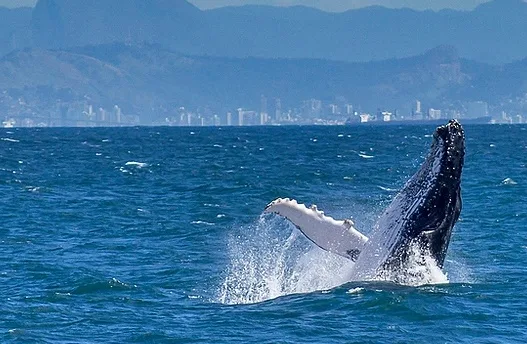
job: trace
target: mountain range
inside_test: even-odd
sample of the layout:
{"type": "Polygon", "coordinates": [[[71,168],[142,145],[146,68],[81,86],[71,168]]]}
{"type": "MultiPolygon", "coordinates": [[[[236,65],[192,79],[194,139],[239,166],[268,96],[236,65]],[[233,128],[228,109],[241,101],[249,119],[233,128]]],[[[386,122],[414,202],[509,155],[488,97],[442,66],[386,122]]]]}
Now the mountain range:
{"type": "MultiPolygon", "coordinates": [[[[468,101],[484,100],[494,105],[508,106],[509,100],[524,96],[527,91],[527,59],[498,67],[461,58],[453,47],[441,46],[414,57],[364,63],[355,63],[310,59],[287,59],[235,58],[196,56],[174,52],[158,45],[130,45],[115,43],[106,45],[98,45],[56,50],[29,48],[13,52],[0,59],[0,94],[33,106],[36,113],[55,112],[58,104],[89,103],[96,107],[111,108],[118,103],[126,114],[139,114],[143,123],[149,123],[174,114],[180,106],[208,108],[220,113],[241,107],[259,109],[261,97],[280,98],[285,107],[294,107],[311,98],[332,102],[338,97],[365,111],[375,111],[379,108],[392,110],[397,109],[409,113],[416,99],[420,99],[426,106],[444,109],[461,107],[468,101]]],[[[0,101],[0,111],[9,112],[9,106],[19,106],[0,101]]]]}
{"type": "Polygon", "coordinates": [[[418,11],[407,9],[389,9],[376,6],[339,13],[330,13],[302,6],[288,7],[254,6],[228,7],[203,11],[184,0],[39,0],[34,9],[0,9],[0,56],[12,50],[27,47],[62,49],[79,46],[105,44],[119,42],[159,44],[166,48],[187,54],[228,57],[295,58],[310,58],[354,62],[362,62],[414,56],[441,45],[450,45],[456,48],[461,57],[481,62],[500,64],[522,59],[527,56],[527,45],[522,41],[527,35],[527,3],[521,0],[495,0],[481,5],[471,11],[418,11]]]}
{"type": "Polygon", "coordinates": [[[117,103],[126,114],[139,115],[142,123],[150,123],[174,114],[179,107],[199,108],[218,113],[243,108],[260,109],[262,95],[270,99],[280,99],[285,108],[300,107],[305,100],[318,99],[327,102],[344,101],[363,111],[374,112],[380,109],[398,109],[407,115],[418,98],[427,107],[461,110],[470,101],[485,101],[494,109],[520,113],[527,108],[527,47],[522,38],[527,35],[527,4],[520,0],[495,0],[466,12],[447,10],[437,12],[373,7],[339,13],[329,13],[306,7],[241,6],[202,11],[184,0],[39,0],[34,8],[0,9],[0,90],[0,113],[14,115],[56,113],[58,108],[91,105],[111,110],[117,103]]]}

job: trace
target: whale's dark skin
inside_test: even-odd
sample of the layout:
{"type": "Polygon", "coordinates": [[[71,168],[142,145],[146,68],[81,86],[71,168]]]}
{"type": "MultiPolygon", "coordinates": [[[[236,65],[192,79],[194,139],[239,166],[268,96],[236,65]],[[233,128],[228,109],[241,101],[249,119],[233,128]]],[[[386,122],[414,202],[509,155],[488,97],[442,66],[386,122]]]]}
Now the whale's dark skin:
{"type": "Polygon", "coordinates": [[[442,154],[440,172],[435,179],[422,210],[412,213],[409,220],[413,229],[408,232],[408,236],[417,238],[420,244],[426,246],[439,267],[443,266],[453,227],[458,219],[462,209],[461,188],[461,177],[465,152],[465,142],[464,131],[457,121],[452,121],[445,126],[440,127],[436,130],[433,144],[428,159],[416,176],[407,187],[410,194],[413,187],[419,187],[420,179],[427,175],[436,150],[442,154]],[[445,142],[444,146],[439,144],[440,140],[445,142]]]}
{"type": "Polygon", "coordinates": [[[316,206],[309,208],[290,199],[278,199],[270,203],[266,208],[266,212],[276,213],[286,218],[298,227],[305,236],[322,249],[332,252],[355,262],[350,279],[370,279],[386,273],[394,272],[395,277],[409,270],[411,257],[431,257],[439,268],[443,266],[453,227],[459,217],[462,208],[461,193],[461,178],[465,153],[465,136],[461,125],[456,120],[452,120],[436,129],[430,150],[425,160],[419,169],[408,181],[379,218],[370,234],[366,237],[355,229],[351,220],[337,221],[318,210],[316,206]]]}
{"type": "MultiPolygon", "coordinates": [[[[411,250],[412,245],[417,245],[419,250],[428,254],[433,257],[439,267],[443,266],[453,227],[459,217],[462,208],[461,193],[461,177],[465,152],[465,138],[463,129],[457,121],[452,120],[447,124],[437,128],[434,133],[433,142],[427,157],[419,169],[398,194],[380,217],[363,251],[358,258],[358,269],[370,259],[378,261],[375,271],[398,270],[404,267],[411,250]]],[[[375,274],[371,269],[375,267],[370,265],[369,275],[375,274]]]]}

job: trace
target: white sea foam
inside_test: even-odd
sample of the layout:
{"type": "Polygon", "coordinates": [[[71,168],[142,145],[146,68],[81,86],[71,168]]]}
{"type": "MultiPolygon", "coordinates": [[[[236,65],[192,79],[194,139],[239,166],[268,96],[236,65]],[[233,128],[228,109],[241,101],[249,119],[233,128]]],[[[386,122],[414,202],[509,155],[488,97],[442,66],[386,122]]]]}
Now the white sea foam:
{"type": "Polygon", "coordinates": [[[147,163],[132,161],[130,161],[125,163],[125,166],[134,166],[138,168],[143,168],[148,166],[148,164],[147,163]]]}
{"type": "Polygon", "coordinates": [[[510,178],[505,178],[502,182],[503,185],[517,185],[517,182],[510,178]]]}
{"type": "Polygon", "coordinates": [[[389,271],[381,272],[375,280],[395,282],[402,285],[413,286],[417,286],[433,284],[444,284],[449,283],[447,276],[438,266],[434,258],[429,254],[421,250],[417,244],[410,245],[408,261],[405,264],[404,269],[399,271],[389,271]]]}
{"type": "Polygon", "coordinates": [[[205,225],[208,226],[213,226],[216,224],[200,220],[195,220],[197,221],[192,221],[191,224],[205,225]]]}
{"type": "Polygon", "coordinates": [[[445,266],[444,270],[448,272],[444,274],[448,276],[449,283],[476,283],[476,280],[473,275],[471,270],[469,269],[467,265],[460,261],[449,259],[445,260],[445,266]]]}
{"type": "Polygon", "coordinates": [[[243,235],[230,238],[228,248],[230,262],[223,282],[219,291],[218,301],[227,304],[241,304],[256,303],[291,294],[302,293],[331,289],[346,282],[343,278],[354,264],[347,260],[313,246],[295,229],[280,219],[263,215],[257,222],[248,228],[243,228],[243,235]],[[283,234],[289,232],[289,237],[283,234]]]}
{"type": "Polygon", "coordinates": [[[373,156],[361,153],[359,153],[358,156],[361,157],[365,159],[370,159],[375,157],[373,156]]]}
{"type": "MultiPolygon", "coordinates": [[[[228,304],[248,304],[261,302],[286,295],[328,290],[355,280],[353,272],[354,263],[317,247],[307,240],[297,229],[281,218],[263,214],[256,223],[240,229],[240,234],[230,238],[228,244],[228,257],[229,261],[224,278],[218,292],[218,302],[228,304]]],[[[431,256],[425,254],[416,247],[412,247],[410,254],[410,259],[404,271],[380,273],[373,281],[389,281],[404,285],[415,286],[430,284],[442,284],[450,282],[431,256]]],[[[350,293],[361,292],[360,288],[354,288],[350,293]]]]}
{"type": "Polygon", "coordinates": [[[347,294],[357,294],[363,291],[365,289],[361,287],[357,287],[352,289],[351,289],[347,291],[347,294]]]}
{"type": "Polygon", "coordinates": [[[393,192],[397,191],[399,190],[391,188],[380,186],[378,186],[378,188],[384,191],[393,192]]]}

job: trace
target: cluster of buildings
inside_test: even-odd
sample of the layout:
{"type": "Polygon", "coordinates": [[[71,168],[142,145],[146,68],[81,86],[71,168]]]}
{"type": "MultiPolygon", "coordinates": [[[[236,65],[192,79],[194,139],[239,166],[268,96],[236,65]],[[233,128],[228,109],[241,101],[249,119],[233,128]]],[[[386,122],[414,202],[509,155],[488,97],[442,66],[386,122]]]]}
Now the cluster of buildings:
{"type": "Polygon", "coordinates": [[[441,121],[456,118],[471,122],[488,123],[497,123],[497,121],[490,116],[489,111],[488,104],[482,101],[468,102],[460,109],[449,109],[443,110],[430,107],[425,110],[420,100],[416,100],[412,110],[409,114],[401,114],[396,110],[392,112],[381,110],[374,114],[366,113],[356,114],[355,118],[352,117],[349,121],[364,123],[373,122],[371,123],[385,122],[412,122],[441,121]]]}
{"type": "Polygon", "coordinates": [[[199,109],[195,111],[190,111],[183,107],[179,108],[177,115],[166,117],[164,121],[154,124],[176,126],[243,126],[266,125],[291,125],[296,124],[337,125],[369,123],[371,124],[409,123],[440,121],[456,118],[475,123],[523,123],[521,116],[509,117],[504,113],[495,118],[490,117],[488,103],[481,101],[466,103],[461,109],[448,109],[424,108],[419,100],[414,101],[412,112],[402,113],[397,110],[390,111],[379,109],[373,113],[360,111],[351,104],[341,100],[325,104],[321,99],[311,99],[303,101],[299,107],[283,110],[281,100],[277,98],[269,99],[262,95],[261,99],[260,110],[241,108],[221,114],[215,113],[207,109],[199,109]]]}
{"type": "Polygon", "coordinates": [[[26,106],[21,98],[16,105],[18,112],[5,116],[1,126],[6,127],[102,127],[148,125],[189,126],[239,126],[313,124],[320,125],[368,124],[412,123],[447,120],[453,118],[476,123],[525,123],[522,114],[509,115],[506,111],[491,117],[488,104],[482,101],[469,102],[444,109],[426,107],[417,99],[412,105],[412,110],[403,112],[396,110],[391,111],[380,109],[373,113],[362,111],[346,101],[346,99],[337,97],[333,102],[326,102],[314,98],[302,101],[297,107],[285,109],[280,98],[268,98],[262,94],[259,109],[239,108],[219,113],[207,107],[190,110],[184,107],[164,111],[167,116],[160,120],[149,121],[141,120],[138,115],[125,114],[118,104],[110,108],[94,107],[89,100],[66,103],[58,103],[50,107],[51,110],[38,112],[26,106]]]}
{"type": "Polygon", "coordinates": [[[259,110],[240,108],[220,114],[215,113],[208,108],[201,108],[196,111],[191,111],[183,107],[179,108],[174,116],[166,117],[163,122],[152,123],[154,124],[176,126],[244,126],[267,125],[276,125],[283,124],[287,122],[291,122],[290,111],[282,112],[281,98],[274,98],[271,103],[265,96],[261,96],[261,105],[259,110]]]}
{"type": "Polygon", "coordinates": [[[62,106],[60,109],[60,117],[58,121],[59,126],[70,126],[93,127],[129,126],[138,125],[140,124],[139,116],[135,115],[125,115],[119,105],[114,105],[111,109],[107,109],[100,107],[95,111],[92,105],[85,104],[83,107],[82,112],[79,112],[80,108],[74,109],[68,106],[62,106]]]}
{"type": "Polygon", "coordinates": [[[5,116],[2,122],[2,126],[7,128],[12,127],[101,127],[124,126],[132,126],[140,124],[139,116],[135,115],[125,115],[119,105],[115,105],[109,109],[101,107],[94,109],[93,105],[83,102],[78,102],[65,104],[59,103],[55,104],[50,111],[37,111],[28,106],[27,109],[23,100],[19,99],[18,107],[23,109],[16,113],[5,116]]]}

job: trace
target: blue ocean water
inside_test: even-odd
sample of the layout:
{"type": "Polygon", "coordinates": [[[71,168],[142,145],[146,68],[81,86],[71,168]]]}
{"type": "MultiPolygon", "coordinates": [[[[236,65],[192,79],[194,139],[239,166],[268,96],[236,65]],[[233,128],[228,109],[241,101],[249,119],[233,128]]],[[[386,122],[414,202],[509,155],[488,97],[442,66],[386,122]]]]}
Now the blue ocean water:
{"type": "Polygon", "coordinates": [[[0,328],[0,342],[97,343],[236,343],[527,343],[527,211],[525,205],[526,186],[527,126],[466,126],[467,150],[462,186],[463,208],[460,221],[455,227],[443,275],[437,283],[422,285],[398,285],[388,282],[352,282],[340,279],[349,264],[314,246],[285,221],[272,215],[261,215],[266,204],[278,197],[290,197],[309,204],[313,203],[335,218],[353,217],[358,229],[367,233],[384,207],[420,165],[430,146],[433,126],[384,127],[111,128],[83,129],[3,129],[0,133],[0,328]]]}

